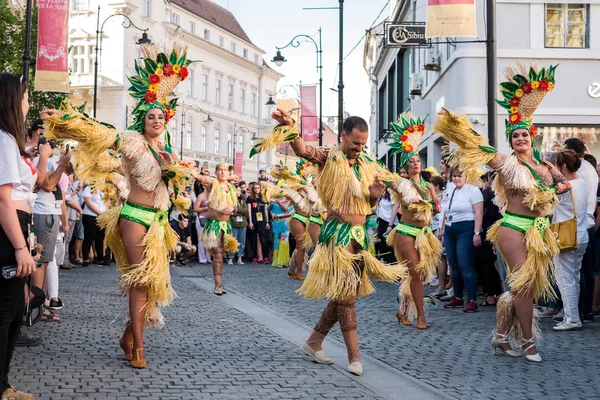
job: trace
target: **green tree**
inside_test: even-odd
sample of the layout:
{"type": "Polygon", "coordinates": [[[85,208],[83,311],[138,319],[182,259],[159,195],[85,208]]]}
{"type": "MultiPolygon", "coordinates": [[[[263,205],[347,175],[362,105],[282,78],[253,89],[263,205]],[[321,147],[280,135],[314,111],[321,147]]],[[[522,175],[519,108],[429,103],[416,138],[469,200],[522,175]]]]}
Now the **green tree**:
{"type": "MultiPolygon", "coordinates": [[[[26,25],[25,16],[25,9],[14,9],[9,7],[8,0],[0,0],[0,71],[18,74],[22,74],[23,68],[23,61],[22,59],[25,41],[25,29],[26,25]]],[[[31,33],[31,56],[29,74],[29,94],[30,110],[28,116],[29,121],[39,118],[41,111],[47,108],[52,108],[57,107],[60,102],[67,97],[67,94],[50,92],[34,91],[35,69],[37,50],[38,20],[38,11],[35,0],[33,3],[31,33]]]]}

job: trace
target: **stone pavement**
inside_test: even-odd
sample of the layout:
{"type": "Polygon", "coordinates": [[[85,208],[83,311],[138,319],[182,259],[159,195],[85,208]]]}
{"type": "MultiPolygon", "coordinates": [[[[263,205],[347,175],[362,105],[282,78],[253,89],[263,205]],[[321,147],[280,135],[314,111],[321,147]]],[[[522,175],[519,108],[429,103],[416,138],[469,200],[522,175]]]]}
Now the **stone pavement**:
{"type": "MultiPolygon", "coordinates": [[[[397,396],[381,396],[369,370],[359,379],[344,372],[345,365],[323,366],[310,362],[289,339],[280,336],[266,324],[230,305],[227,296],[220,298],[210,292],[211,267],[206,264],[173,270],[174,286],[180,297],[164,312],[167,322],[162,330],[151,329],[146,331],[146,356],[150,367],[144,370],[131,370],[118,347],[126,305],[118,290],[118,275],[114,268],[94,267],[61,272],[61,296],[66,306],[61,313],[62,323],[39,323],[25,330],[26,334],[44,337],[44,347],[16,350],[10,375],[12,383],[35,394],[37,399],[189,399],[352,398],[376,399],[387,398],[421,399],[426,396],[409,396],[400,390],[397,396]]],[[[465,314],[459,310],[444,310],[440,305],[430,310],[429,329],[422,331],[398,325],[395,320],[396,289],[393,285],[378,283],[376,293],[360,301],[357,306],[361,353],[376,359],[390,371],[396,371],[400,383],[407,375],[426,388],[436,388],[453,398],[468,399],[600,399],[597,377],[600,365],[598,337],[600,322],[587,324],[582,332],[554,333],[549,322],[542,323],[546,342],[539,347],[544,360],[540,366],[524,360],[493,356],[488,338],[494,324],[494,309],[483,308],[479,313],[465,314]]],[[[224,281],[232,296],[246,296],[266,312],[286,318],[308,331],[314,324],[326,302],[305,300],[294,293],[301,283],[289,279],[285,270],[264,265],[226,266],[224,270],[224,281]]],[[[325,345],[342,345],[341,335],[337,326],[328,337],[325,345]]]]}

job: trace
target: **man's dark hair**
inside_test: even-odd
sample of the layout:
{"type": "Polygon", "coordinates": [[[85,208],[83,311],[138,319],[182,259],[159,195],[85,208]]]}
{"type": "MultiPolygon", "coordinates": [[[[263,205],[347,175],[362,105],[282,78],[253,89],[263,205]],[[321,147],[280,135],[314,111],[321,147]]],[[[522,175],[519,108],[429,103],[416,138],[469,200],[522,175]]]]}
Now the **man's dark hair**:
{"type": "Polygon", "coordinates": [[[238,186],[241,186],[247,183],[243,180],[242,180],[238,182],[238,186]]]}
{"type": "Polygon", "coordinates": [[[266,170],[265,169],[261,169],[260,168],[259,173],[264,172],[266,173],[266,170]]]}
{"type": "Polygon", "coordinates": [[[33,121],[30,127],[27,132],[28,138],[31,138],[34,131],[36,131],[39,129],[44,129],[43,119],[37,119],[37,120],[33,121]]]}
{"type": "Polygon", "coordinates": [[[446,182],[441,176],[433,176],[431,179],[430,183],[438,187],[442,190],[446,189],[445,188],[446,182]]]}
{"type": "Polygon", "coordinates": [[[421,175],[423,179],[427,182],[431,182],[431,179],[433,174],[431,172],[427,171],[421,171],[421,175]]]}
{"type": "Polygon", "coordinates": [[[583,141],[581,139],[577,138],[568,138],[564,143],[565,149],[569,149],[574,151],[579,157],[583,157],[585,154],[585,145],[583,141]]]}
{"type": "Polygon", "coordinates": [[[233,165],[229,165],[228,169],[229,171],[233,171],[234,170],[234,166],[233,165]]]}
{"type": "Polygon", "coordinates": [[[353,129],[357,129],[361,132],[368,132],[368,125],[366,121],[362,118],[357,116],[351,116],[344,121],[342,129],[348,135],[352,133],[353,129]]]}
{"type": "Polygon", "coordinates": [[[597,161],[595,157],[591,154],[585,154],[584,156],[584,160],[588,161],[594,168],[595,170],[597,167],[597,161]]]}
{"type": "Polygon", "coordinates": [[[180,215],[179,213],[178,219],[179,221],[183,221],[183,219],[189,219],[189,216],[186,214],[185,213],[181,213],[180,215]]]}

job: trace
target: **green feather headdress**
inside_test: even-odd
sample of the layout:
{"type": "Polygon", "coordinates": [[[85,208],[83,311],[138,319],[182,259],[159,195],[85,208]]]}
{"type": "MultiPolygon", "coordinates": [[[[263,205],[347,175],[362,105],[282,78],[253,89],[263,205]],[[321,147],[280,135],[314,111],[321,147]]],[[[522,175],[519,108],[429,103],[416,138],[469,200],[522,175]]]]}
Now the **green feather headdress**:
{"type": "Polygon", "coordinates": [[[426,130],[425,124],[424,123],[427,117],[423,118],[419,117],[415,119],[412,115],[404,113],[400,117],[397,123],[391,121],[390,126],[393,132],[391,136],[394,141],[388,145],[391,149],[391,154],[393,155],[400,154],[400,167],[407,170],[408,166],[408,160],[414,155],[418,155],[418,146],[426,130]]]}
{"type": "MultiPolygon", "coordinates": [[[[178,98],[166,99],[177,85],[188,77],[189,73],[187,66],[197,61],[187,60],[186,49],[180,45],[175,44],[170,52],[166,51],[159,52],[154,44],[143,44],[141,49],[144,56],[143,60],[135,63],[135,75],[127,78],[131,84],[128,90],[131,96],[138,101],[132,113],[134,123],[127,128],[142,133],[144,125],[144,117],[148,111],[157,108],[164,112],[166,124],[174,116],[178,98]]],[[[165,126],[165,150],[171,153],[170,134],[165,126]]]]}

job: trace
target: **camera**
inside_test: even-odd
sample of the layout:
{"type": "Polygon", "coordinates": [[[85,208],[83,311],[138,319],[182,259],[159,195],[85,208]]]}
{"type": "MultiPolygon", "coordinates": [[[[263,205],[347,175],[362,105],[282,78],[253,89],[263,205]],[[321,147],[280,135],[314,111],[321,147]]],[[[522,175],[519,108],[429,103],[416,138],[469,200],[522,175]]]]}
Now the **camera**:
{"type": "Polygon", "coordinates": [[[56,148],[56,142],[53,140],[48,141],[43,135],[41,135],[39,136],[38,145],[43,145],[47,143],[49,143],[52,149],[56,148]]]}

